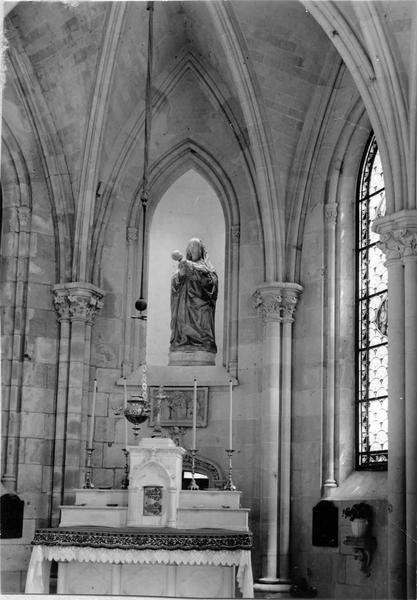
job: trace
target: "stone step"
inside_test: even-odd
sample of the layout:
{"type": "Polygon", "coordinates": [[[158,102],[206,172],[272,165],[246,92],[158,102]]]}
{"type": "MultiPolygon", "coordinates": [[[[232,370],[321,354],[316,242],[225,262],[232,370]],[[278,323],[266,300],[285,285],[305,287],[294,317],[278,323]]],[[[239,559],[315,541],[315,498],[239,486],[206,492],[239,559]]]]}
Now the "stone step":
{"type": "Polygon", "coordinates": [[[127,518],[127,507],[101,506],[60,506],[61,514],[60,527],[83,525],[115,527],[125,527],[127,518]]]}
{"type": "Polygon", "coordinates": [[[241,491],[215,490],[200,490],[196,491],[186,490],[181,490],[179,494],[179,504],[181,508],[200,508],[204,507],[211,508],[227,509],[231,508],[238,509],[240,508],[240,501],[241,491]]]}
{"type": "Polygon", "coordinates": [[[103,489],[96,488],[92,489],[75,489],[75,505],[94,506],[103,506],[105,507],[109,505],[127,506],[128,502],[128,490],[116,489],[103,489]]]}
{"type": "Polygon", "coordinates": [[[180,507],[177,511],[177,527],[186,529],[213,528],[227,529],[239,531],[248,531],[248,517],[250,509],[216,508],[210,508],[206,507],[198,508],[186,508],[180,507]]]}

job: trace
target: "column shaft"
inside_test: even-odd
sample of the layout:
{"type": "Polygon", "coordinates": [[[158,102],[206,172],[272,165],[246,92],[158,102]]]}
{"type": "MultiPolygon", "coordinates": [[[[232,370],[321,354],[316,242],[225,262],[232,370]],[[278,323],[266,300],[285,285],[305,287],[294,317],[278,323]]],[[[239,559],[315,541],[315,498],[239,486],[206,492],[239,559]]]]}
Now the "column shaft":
{"type": "Polygon", "coordinates": [[[278,484],[279,462],[279,405],[280,383],[280,323],[276,321],[265,321],[265,328],[263,358],[264,362],[263,369],[263,382],[261,424],[261,469],[261,527],[262,537],[265,542],[263,548],[263,582],[277,582],[278,541],[278,484]]]}
{"type": "Polygon", "coordinates": [[[405,435],[405,460],[406,490],[406,513],[407,581],[407,598],[416,598],[416,565],[417,525],[417,437],[416,433],[417,419],[417,255],[404,257],[405,307],[405,435]]]}
{"type": "Polygon", "coordinates": [[[405,539],[404,535],[405,527],[405,455],[404,382],[405,378],[404,361],[404,290],[403,267],[400,259],[395,258],[387,261],[388,275],[388,307],[389,321],[388,350],[389,354],[388,373],[389,399],[388,418],[389,426],[388,430],[389,444],[388,492],[389,511],[388,518],[388,592],[389,598],[405,598],[405,539]]]}

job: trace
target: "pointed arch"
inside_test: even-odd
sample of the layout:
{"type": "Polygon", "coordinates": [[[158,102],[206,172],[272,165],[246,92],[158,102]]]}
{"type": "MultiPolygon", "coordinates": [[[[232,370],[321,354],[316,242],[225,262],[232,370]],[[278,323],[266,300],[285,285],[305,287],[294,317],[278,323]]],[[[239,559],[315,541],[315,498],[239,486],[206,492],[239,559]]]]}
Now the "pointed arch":
{"type": "MultiPolygon", "coordinates": [[[[176,60],[172,68],[168,68],[164,75],[155,82],[155,87],[158,91],[153,98],[152,107],[153,119],[160,112],[166,99],[180,83],[187,73],[191,72],[197,79],[202,88],[230,125],[233,134],[242,152],[255,203],[254,207],[262,234],[263,246],[265,247],[265,220],[262,216],[262,210],[257,191],[257,168],[252,155],[245,140],[246,136],[239,123],[238,119],[216,81],[214,73],[187,48],[176,60]]],[[[92,243],[92,254],[94,258],[91,262],[92,275],[90,279],[98,285],[99,271],[99,262],[105,229],[112,210],[114,191],[118,187],[137,146],[139,140],[143,139],[144,115],[143,107],[132,113],[113,145],[113,151],[109,159],[109,164],[113,164],[110,176],[95,217],[95,224],[92,243]]],[[[264,267],[266,273],[269,268],[269,264],[264,251],[264,267]]],[[[268,225],[271,219],[266,219],[268,225]]]]}
{"type": "Polygon", "coordinates": [[[89,281],[89,263],[91,259],[91,230],[93,223],[96,195],[96,188],[101,155],[102,143],[114,70],[127,3],[123,2],[109,3],[108,15],[97,72],[83,148],[83,156],[80,185],[78,197],[74,238],[74,253],[72,269],[72,277],[74,281],[89,281]]]}
{"type": "Polygon", "coordinates": [[[401,71],[388,41],[389,37],[376,6],[371,3],[353,3],[355,13],[358,18],[357,22],[343,14],[343,6],[335,2],[322,2],[315,0],[302,0],[307,9],[326,33],[342,57],[354,80],[368,112],[378,144],[384,168],[387,197],[387,214],[406,208],[407,196],[408,171],[410,167],[408,157],[409,142],[408,113],[403,85],[399,75],[401,71]],[[358,24],[364,34],[362,41],[358,35],[358,24]]]}
{"type": "Polygon", "coordinates": [[[285,257],[285,237],[284,233],[285,213],[284,193],[276,180],[277,176],[273,167],[274,161],[272,145],[265,125],[267,121],[261,101],[261,94],[255,83],[256,79],[246,58],[250,54],[242,52],[246,45],[229,3],[217,2],[208,2],[208,8],[213,18],[213,26],[217,29],[219,42],[223,47],[234,79],[234,83],[246,121],[256,173],[256,187],[259,200],[261,215],[261,224],[265,247],[265,281],[283,281],[285,257]]]}
{"type": "Polygon", "coordinates": [[[27,115],[38,146],[50,203],[56,243],[56,282],[69,281],[71,270],[71,258],[74,204],[69,172],[61,142],[58,135],[57,130],[40,87],[37,77],[20,41],[18,33],[9,18],[6,18],[9,39],[14,41],[9,46],[6,55],[8,70],[12,76],[17,92],[27,115]]]}
{"type": "MultiPolygon", "coordinates": [[[[164,154],[150,169],[148,182],[152,204],[149,208],[149,217],[146,224],[145,239],[144,243],[139,233],[142,229],[142,206],[137,200],[138,189],[133,195],[127,219],[127,269],[133,269],[134,257],[140,256],[140,248],[145,247],[145,256],[149,256],[149,235],[153,213],[159,201],[172,184],[188,170],[193,169],[208,182],[219,199],[224,214],[226,230],[225,243],[225,300],[223,326],[224,334],[223,363],[232,375],[236,374],[238,366],[238,344],[239,282],[239,244],[240,214],[237,196],[230,180],[222,167],[214,157],[190,138],[181,142],[164,154]],[[136,232],[131,237],[128,232],[136,232]]],[[[130,275],[129,287],[124,299],[124,339],[123,344],[126,350],[124,364],[133,369],[139,365],[139,346],[145,347],[145,339],[133,340],[130,315],[136,299],[137,282],[140,274],[135,271],[130,275]]],[[[148,261],[144,260],[144,290],[148,288],[149,272],[148,261]]],[[[103,240],[100,241],[99,252],[103,252],[103,240]]],[[[95,277],[99,277],[98,266],[95,277]]]]}
{"type": "Polygon", "coordinates": [[[29,170],[25,158],[17,141],[11,131],[8,124],[4,122],[2,134],[2,169],[7,175],[6,186],[8,190],[6,195],[2,187],[2,204],[7,194],[8,205],[2,212],[3,221],[9,224],[9,230],[2,229],[2,234],[7,235],[7,250],[4,256],[4,279],[2,283],[3,317],[3,325],[2,336],[9,350],[2,358],[2,368],[4,388],[2,402],[6,426],[6,430],[3,440],[4,471],[2,479],[8,489],[17,490],[20,437],[20,426],[22,399],[22,386],[24,374],[24,350],[26,346],[28,324],[27,313],[28,309],[27,305],[30,247],[30,237],[32,209],[32,200],[29,170]]]}

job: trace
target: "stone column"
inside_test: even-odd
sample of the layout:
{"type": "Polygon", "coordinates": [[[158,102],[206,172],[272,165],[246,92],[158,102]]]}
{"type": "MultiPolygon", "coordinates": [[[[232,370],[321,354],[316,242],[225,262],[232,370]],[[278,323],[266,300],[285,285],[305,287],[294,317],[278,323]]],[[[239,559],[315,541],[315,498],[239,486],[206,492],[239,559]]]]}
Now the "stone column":
{"type": "Polygon", "coordinates": [[[292,324],[294,320],[294,314],[302,286],[295,284],[283,284],[282,295],[282,380],[280,426],[281,431],[280,438],[280,474],[279,491],[280,505],[279,528],[279,571],[280,579],[290,581],[290,504],[291,494],[290,489],[291,467],[291,411],[292,381],[291,377],[292,369],[292,324]]]}
{"type": "Polygon", "coordinates": [[[416,433],[417,421],[417,377],[416,373],[417,353],[417,210],[406,210],[379,219],[374,228],[381,235],[381,246],[387,257],[388,281],[388,374],[389,381],[388,474],[388,592],[389,598],[398,599],[403,598],[416,599],[416,531],[417,475],[416,471],[417,449],[416,433]]]}
{"type": "Polygon", "coordinates": [[[86,434],[87,398],[86,392],[89,387],[88,375],[90,362],[91,329],[98,311],[102,308],[104,292],[92,284],[72,282],[53,286],[54,304],[60,324],[60,347],[58,371],[57,407],[56,418],[56,437],[57,445],[55,453],[54,476],[53,488],[54,492],[53,506],[66,501],[71,497],[71,490],[80,486],[80,475],[84,465],[85,449],[82,444],[86,434]]]}
{"type": "Polygon", "coordinates": [[[290,284],[274,282],[264,284],[257,289],[254,295],[254,304],[261,312],[264,324],[263,337],[262,401],[260,419],[260,477],[261,481],[260,516],[260,538],[262,542],[262,576],[254,588],[262,591],[285,592],[289,590],[289,523],[290,501],[290,475],[291,385],[291,326],[297,297],[302,288],[296,284],[290,284]],[[282,387],[280,377],[281,369],[283,374],[282,387]]]}
{"type": "Polygon", "coordinates": [[[335,360],[336,325],[336,237],[337,203],[330,203],[325,205],[326,254],[327,292],[328,301],[326,330],[327,336],[326,352],[327,356],[327,374],[325,386],[325,393],[323,417],[324,421],[323,432],[323,488],[326,496],[330,488],[337,487],[335,476],[335,405],[336,389],[335,360]]]}
{"type": "Polygon", "coordinates": [[[231,227],[231,254],[230,277],[231,281],[228,302],[228,311],[230,324],[229,343],[229,352],[228,369],[230,374],[237,379],[238,355],[238,346],[237,342],[238,338],[238,312],[239,296],[238,292],[239,286],[239,254],[240,232],[240,227],[236,225],[231,227]]]}
{"type": "Polygon", "coordinates": [[[11,230],[9,240],[10,247],[5,252],[10,256],[16,255],[15,263],[10,271],[10,280],[4,294],[5,306],[4,334],[7,334],[9,351],[4,353],[10,360],[6,370],[4,359],[2,363],[3,375],[9,376],[9,386],[6,387],[3,402],[3,409],[8,410],[5,457],[5,471],[2,477],[2,482],[9,491],[16,491],[19,454],[23,372],[25,353],[27,318],[27,294],[30,245],[31,209],[27,206],[18,206],[11,224],[11,230]]]}
{"type": "Polygon", "coordinates": [[[407,534],[406,540],[407,570],[407,599],[416,598],[417,560],[416,556],[417,536],[417,399],[417,231],[404,230],[402,238],[404,245],[403,259],[405,288],[404,292],[405,310],[405,413],[405,474],[406,488],[405,509],[406,517],[405,522],[407,534]]]}

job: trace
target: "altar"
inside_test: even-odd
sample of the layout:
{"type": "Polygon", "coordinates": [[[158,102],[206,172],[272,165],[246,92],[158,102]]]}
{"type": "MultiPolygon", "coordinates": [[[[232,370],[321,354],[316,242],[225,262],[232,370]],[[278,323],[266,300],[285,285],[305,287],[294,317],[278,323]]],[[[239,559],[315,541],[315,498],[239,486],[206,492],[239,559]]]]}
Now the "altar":
{"type": "Polygon", "coordinates": [[[233,490],[181,490],[182,457],[185,451],[166,438],[144,438],[136,447],[130,447],[131,462],[129,490],[75,489],[75,505],[61,507],[60,527],[36,530],[26,584],[26,593],[48,594],[51,561],[58,562],[57,594],[119,595],[197,598],[234,598],[238,587],[241,597],[253,598],[253,583],[251,563],[252,535],[248,527],[248,509],[240,507],[240,492],[233,490]]]}

